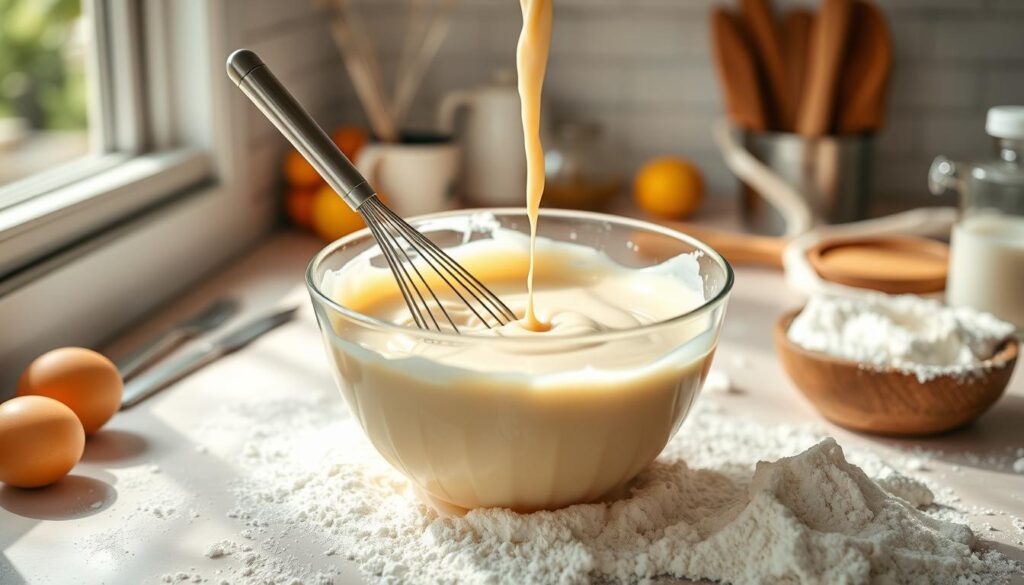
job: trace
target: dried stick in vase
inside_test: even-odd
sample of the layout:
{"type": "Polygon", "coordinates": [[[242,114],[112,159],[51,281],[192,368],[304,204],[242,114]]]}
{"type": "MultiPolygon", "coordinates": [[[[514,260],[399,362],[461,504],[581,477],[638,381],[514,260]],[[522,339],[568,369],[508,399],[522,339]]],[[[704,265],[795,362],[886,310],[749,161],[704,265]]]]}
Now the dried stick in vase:
{"type": "Polygon", "coordinates": [[[397,80],[394,104],[394,117],[399,126],[405,118],[425,75],[446,37],[449,29],[450,21],[450,13],[455,4],[455,0],[444,0],[435,8],[431,21],[419,50],[415,52],[412,63],[405,75],[397,80]]]}
{"type": "Polygon", "coordinates": [[[359,50],[355,47],[348,22],[342,16],[337,16],[332,20],[331,29],[332,37],[340,49],[344,63],[353,83],[358,97],[370,122],[374,132],[380,140],[387,142],[397,141],[398,134],[381,89],[374,81],[369,71],[369,66],[359,54],[359,50]]]}
{"type": "MultiPolygon", "coordinates": [[[[390,115],[392,104],[384,84],[382,70],[373,42],[369,34],[369,29],[358,8],[348,0],[334,0],[341,13],[347,20],[351,37],[367,65],[368,71],[377,95],[390,115]]],[[[392,125],[397,129],[398,125],[392,116],[392,125]]]]}
{"type": "MultiPolygon", "coordinates": [[[[406,28],[395,76],[395,92],[407,74],[418,50],[421,46],[427,30],[427,17],[425,7],[427,0],[409,0],[409,5],[406,12],[406,28]]],[[[393,113],[395,119],[399,120],[398,116],[393,113]]]]}

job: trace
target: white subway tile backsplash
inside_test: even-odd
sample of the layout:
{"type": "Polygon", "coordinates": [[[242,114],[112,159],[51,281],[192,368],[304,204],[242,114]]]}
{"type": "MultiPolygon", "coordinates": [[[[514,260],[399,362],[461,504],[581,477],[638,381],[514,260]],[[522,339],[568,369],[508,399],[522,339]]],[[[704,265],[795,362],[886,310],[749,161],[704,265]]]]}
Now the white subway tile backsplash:
{"type": "Polygon", "coordinates": [[[631,149],[653,153],[658,151],[681,154],[697,152],[718,152],[712,140],[712,128],[719,116],[705,112],[686,111],[675,108],[664,109],[658,108],[649,108],[632,112],[629,118],[626,136],[627,140],[626,146],[631,149]]]}
{"type": "Polygon", "coordinates": [[[985,110],[978,110],[959,112],[946,112],[941,116],[931,117],[924,126],[923,137],[923,154],[934,156],[940,154],[952,157],[982,157],[991,155],[991,139],[984,132],[985,110]]]}
{"type": "Polygon", "coordinates": [[[301,0],[297,2],[283,2],[279,0],[245,0],[244,7],[240,12],[243,17],[242,28],[245,35],[253,35],[272,34],[276,31],[293,26],[297,21],[314,19],[324,11],[311,2],[307,4],[301,0]]]}
{"type": "Polygon", "coordinates": [[[572,104],[622,104],[629,90],[629,72],[626,67],[616,64],[608,64],[589,62],[575,62],[562,58],[553,59],[549,65],[544,87],[545,96],[549,99],[572,104]]]}
{"type": "Polygon", "coordinates": [[[657,60],[677,61],[681,58],[703,58],[709,56],[708,23],[707,14],[687,11],[679,14],[669,13],[659,14],[657,18],[644,18],[623,13],[596,13],[595,17],[585,20],[583,46],[588,54],[615,57],[642,57],[657,60]]]}
{"type": "MultiPolygon", "coordinates": [[[[616,164],[629,176],[641,162],[662,153],[689,157],[701,166],[712,194],[733,194],[736,184],[721,160],[710,134],[713,121],[721,116],[720,89],[711,60],[708,32],[708,11],[716,4],[736,4],[735,0],[556,0],[552,56],[545,87],[547,120],[587,120],[600,122],[617,155],[616,164]]],[[[888,15],[894,41],[895,69],[890,88],[888,122],[877,141],[876,195],[928,203],[924,174],[936,154],[974,158],[988,156],[990,145],[982,127],[987,106],[1005,103],[1024,104],[1024,0],[876,0],[888,15]]],[[[259,52],[325,126],[366,122],[327,26],[327,12],[311,1],[247,0],[240,25],[247,45],[259,52]]],[[[514,67],[521,17],[518,3],[511,0],[461,0],[455,7],[450,32],[429,71],[409,117],[408,127],[432,128],[438,102],[447,92],[487,83],[498,69],[514,67]]],[[[405,16],[409,0],[349,0],[355,2],[382,57],[385,76],[389,85],[407,32],[405,16]]],[[[283,141],[255,109],[246,117],[253,143],[263,160],[286,148],[283,141]]],[[[775,0],[779,14],[792,6],[815,4],[809,0],[775,0]]]]}
{"type": "Polygon", "coordinates": [[[445,59],[439,58],[433,62],[425,77],[417,99],[429,102],[435,102],[451,91],[473,88],[491,82],[500,67],[494,67],[490,63],[470,58],[451,58],[445,59]]]}
{"type": "Polygon", "coordinates": [[[898,63],[894,69],[891,86],[891,102],[898,106],[937,107],[969,107],[977,105],[980,101],[981,80],[978,67],[967,65],[962,66],[930,63],[898,63]]]}
{"type": "MultiPolygon", "coordinates": [[[[588,28],[588,20],[590,16],[588,12],[574,8],[560,7],[555,8],[555,15],[552,27],[552,35],[551,50],[553,55],[566,56],[575,56],[591,54],[593,50],[589,45],[588,28]]],[[[517,26],[521,26],[521,18],[517,17],[512,20],[517,26]]]]}
{"type": "MultiPolygon", "coordinates": [[[[927,174],[934,156],[916,155],[908,157],[896,157],[876,156],[873,170],[871,204],[886,209],[893,201],[912,202],[917,205],[947,203],[948,199],[942,199],[930,195],[927,183],[927,174]]],[[[897,203],[891,207],[898,207],[897,203]]]]}
{"type": "Polygon", "coordinates": [[[923,123],[921,113],[914,109],[906,109],[890,108],[887,113],[885,127],[876,136],[876,151],[881,158],[888,158],[893,156],[910,155],[920,151],[922,144],[921,138],[923,123]]]}
{"type": "Polygon", "coordinates": [[[938,60],[1010,60],[1024,62],[1024,32],[1022,32],[1022,23],[1019,19],[1007,18],[964,19],[960,18],[944,18],[936,21],[931,34],[930,47],[931,55],[938,60]]]}
{"type": "Polygon", "coordinates": [[[721,97],[715,72],[710,67],[687,63],[676,64],[640,65],[630,68],[632,76],[628,89],[628,102],[635,107],[652,104],[671,105],[682,107],[696,105],[719,105],[721,97]]]}
{"type": "Polygon", "coordinates": [[[930,53],[932,28],[930,20],[918,13],[909,13],[887,10],[886,14],[889,18],[889,25],[894,54],[897,61],[912,59],[926,59],[930,53]]]}
{"type": "Polygon", "coordinates": [[[989,107],[999,105],[1024,105],[1024,75],[1021,67],[1003,66],[991,67],[986,73],[983,98],[984,106],[989,107]]]}
{"type": "Polygon", "coordinates": [[[1019,0],[990,0],[990,5],[997,10],[1006,11],[1013,13],[1024,13],[1024,3],[1019,0]]]}
{"type": "Polygon", "coordinates": [[[875,0],[879,5],[888,10],[895,11],[908,11],[928,13],[938,11],[945,13],[965,13],[978,12],[983,8],[985,0],[875,0]]]}
{"type": "MultiPolygon", "coordinates": [[[[479,24],[483,41],[483,49],[488,60],[496,60],[514,65],[516,48],[521,27],[521,18],[518,10],[514,6],[509,9],[492,9],[482,14],[479,24]]],[[[564,34],[565,25],[560,21],[552,27],[558,27],[558,35],[564,34]]],[[[509,5],[503,3],[503,8],[509,5]]]]}
{"type": "Polygon", "coordinates": [[[332,39],[326,22],[321,18],[311,20],[299,20],[292,26],[270,32],[257,33],[247,36],[247,47],[259,54],[264,61],[268,63],[279,77],[288,78],[295,74],[315,71],[315,67],[322,64],[330,57],[340,60],[338,51],[332,39]]]}

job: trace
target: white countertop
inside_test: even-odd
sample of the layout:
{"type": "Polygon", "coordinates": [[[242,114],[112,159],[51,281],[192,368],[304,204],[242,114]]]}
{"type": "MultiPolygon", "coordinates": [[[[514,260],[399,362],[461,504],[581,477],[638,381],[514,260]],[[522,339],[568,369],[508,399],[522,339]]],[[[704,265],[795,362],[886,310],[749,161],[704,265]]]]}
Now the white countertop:
{"type": "MultiPolygon", "coordinates": [[[[331,378],[315,321],[301,280],[306,264],[321,244],[312,238],[284,232],[269,239],[253,253],[166,308],[107,350],[114,357],[223,294],[233,294],[245,302],[244,318],[285,302],[301,303],[301,317],[256,341],[253,345],[198,372],[115,419],[87,444],[84,459],[68,478],[51,487],[32,491],[0,487],[0,583],[155,583],[165,574],[192,571],[210,576],[235,558],[210,559],[203,555],[211,543],[239,534],[238,520],[227,516],[234,504],[230,489],[237,474],[229,459],[218,456],[238,446],[230,425],[218,418],[225,405],[300,394],[341,401],[331,378]]],[[[741,391],[722,401],[726,412],[768,423],[818,422],[842,444],[883,452],[920,446],[946,453],[940,461],[932,463],[932,475],[962,498],[958,506],[967,511],[997,510],[996,516],[971,516],[973,525],[991,524],[994,529],[979,535],[1012,559],[1024,560],[1023,534],[1011,525],[1009,514],[1024,519],[1024,475],[1012,472],[1007,454],[1024,445],[1024,376],[1018,367],[1007,393],[982,419],[961,430],[932,439],[896,440],[854,434],[824,422],[790,384],[775,358],[771,338],[773,321],[783,310],[800,305],[799,297],[785,288],[780,273],[740,267],[716,359],[741,391]]],[[[342,572],[335,583],[360,582],[358,570],[341,556],[328,556],[296,537],[288,554],[301,562],[342,572]]]]}

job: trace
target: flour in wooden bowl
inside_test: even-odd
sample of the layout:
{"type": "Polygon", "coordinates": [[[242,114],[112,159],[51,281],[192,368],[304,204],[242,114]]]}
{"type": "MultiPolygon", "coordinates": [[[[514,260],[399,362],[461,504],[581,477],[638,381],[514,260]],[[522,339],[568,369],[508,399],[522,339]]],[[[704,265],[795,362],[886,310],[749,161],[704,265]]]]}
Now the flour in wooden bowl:
{"type": "Polygon", "coordinates": [[[937,376],[947,375],[961,377],[995,365],[989,360],[1001,344],[1014,333],[1014,326],[989,314],[966,307],[950,307],[936,301],[912,295],[893,296],[878,294],[862,298],[812,297],[787,330],[789,339],[802,348],[858,362],[869,367],[889,368],[914,375],[923,383],[937,376]]]}

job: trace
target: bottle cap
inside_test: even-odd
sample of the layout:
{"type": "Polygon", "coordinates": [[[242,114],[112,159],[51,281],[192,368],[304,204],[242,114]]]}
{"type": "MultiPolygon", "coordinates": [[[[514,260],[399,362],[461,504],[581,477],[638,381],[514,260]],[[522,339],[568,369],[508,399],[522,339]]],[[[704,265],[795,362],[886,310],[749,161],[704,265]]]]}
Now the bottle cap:
{"type": "Polygon", "coordinates": [[[987,114],[986,127],[986,133],[993,137],[1007,139],[1024,140],[1024,106],[997,106],[989,109],[987,114]]]}

